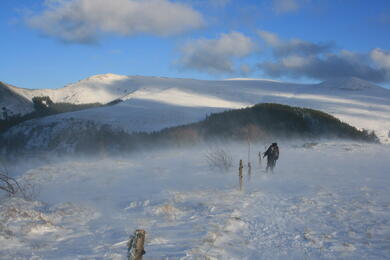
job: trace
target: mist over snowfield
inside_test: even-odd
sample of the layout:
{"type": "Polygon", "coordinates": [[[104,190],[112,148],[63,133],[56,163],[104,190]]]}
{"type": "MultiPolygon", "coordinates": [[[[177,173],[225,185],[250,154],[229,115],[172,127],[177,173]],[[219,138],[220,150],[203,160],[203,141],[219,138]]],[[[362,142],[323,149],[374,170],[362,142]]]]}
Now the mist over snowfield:
{"type": "Polygon", "coordinates": [[[342,142],[322,142],[318,144],[304,145],[298,141],[294,143],[279,143],[281,154],[274,174],[264,172],[265,160],[259,166],[257,153],[264,150],[266,144],[252,144],[250,155],[253,167],[250,179],[244,167],[244,189],[240,192],[238,188],[238,160],[243,159],[246,166],[248,153],[246,144],[223,144],[180,149],[141,151],[136,154],[92,159],[72,158],[51,158],[39,164],[22,164],[11,166],[9,171],[18,175],[19,180],[30,181],[39,192],[34,202],[30,202],[17,198],[3,199],[1,203],[0,250],[1,259],[72,259],[98,258],[107,259],[125,259],[127,238],[137,227],[147,230],[146,252],[145,259],[197,259],[207,257],[215,259],[385,259],[389,256],[390,210],[389,146],[342,142]],[[216,149],[222,149],[232,156],[233,167],[226,173],[210,168],[205,156],[216,149]]]}

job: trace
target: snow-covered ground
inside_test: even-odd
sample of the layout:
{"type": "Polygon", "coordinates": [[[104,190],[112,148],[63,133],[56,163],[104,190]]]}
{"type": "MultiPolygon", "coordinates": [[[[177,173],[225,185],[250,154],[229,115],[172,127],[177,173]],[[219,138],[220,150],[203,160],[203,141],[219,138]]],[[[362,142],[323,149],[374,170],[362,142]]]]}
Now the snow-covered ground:
{"type": "Polygon", "coordinates": [[[243,191],[238,190],[238,160],[242,159],[247,162],[247,146],[243,144],[224,144],[178,149],[145,151],[114,158],[67,158],[49,159],[38,164],[27,164],[9,165],[10,172],[16,174],[21,181],[28,181],[39,192],[34,201],[25,201],[19,198],[3,199],[0,204],[0,259],[125,259],[127,238],[136,228],[144,228],[147,232],[145,259],[387,259],[390,254],[390,209],[389,146],[338,142],[326,142],[308,145],[297,143],[280,143],[281,155],[274,173],[264,173],[264,163],[259,165],[256,154],[264,149],[264,144],[253,144],[251,158],[253,169],[250,177],[245,167],[243,191]],[[217,148],[226,150],[233,158],[233,168],[226,173],[210,168],[205,155],[217,148]]]}

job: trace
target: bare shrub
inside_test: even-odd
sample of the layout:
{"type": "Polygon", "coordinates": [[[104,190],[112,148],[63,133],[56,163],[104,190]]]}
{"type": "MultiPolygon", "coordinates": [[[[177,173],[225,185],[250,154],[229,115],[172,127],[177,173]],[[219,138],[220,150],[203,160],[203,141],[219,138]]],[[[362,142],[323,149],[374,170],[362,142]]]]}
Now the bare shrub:
{"type": "Polygon", "coordinates": [[[8,175],[9,174],[0,172],[0,189],[3,190],[10,196],[16,195],[18,193],[22,191],[22,188],[16,180],[8,175]]]}
{"type": "Polygon", "coordinates": [[[223,171],[228,171],[233,165],[232,161],[232,156],[225,151],[225,150],[220,148],[216,148],[206,153],[206,159],[209,166],[213,169],[217,169],[223,171]]]}
{"type": "Polygon", "coordinates": [[[1,163],[0,176],[0,190],[1,190],[5,191],[8,196],[10,196],[21,195],[23,198],[28,199],[32,198],[36,192],[35,187],[30,183],[26,182],[22,182],[22,183],[11,177],[9,175],[8,169],[2,164],[1,163]]]}

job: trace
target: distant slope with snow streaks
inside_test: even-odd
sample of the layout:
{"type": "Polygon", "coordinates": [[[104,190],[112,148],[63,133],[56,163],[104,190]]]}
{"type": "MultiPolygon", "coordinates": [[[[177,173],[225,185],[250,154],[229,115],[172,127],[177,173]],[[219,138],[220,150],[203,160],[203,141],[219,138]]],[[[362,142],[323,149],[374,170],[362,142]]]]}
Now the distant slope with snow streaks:
{"type": "MultiPolygon", "coordinates": [[[[65,102],[77,104],[92,103],[96,102],[107,103],[118,99],[123,101],[115,105],[62,114],[37,120],[36,123],[44,125],[70,118],[86,120],[107,124],[122,128],[129,132],[138,131],[152,131],[202,120],[208,114],[225,110],[245,107],[260,103],[269,102],[317,109],[329,113],[354,126],[375,131],[382,140],[386,142],[390,128],[390,91],[369,82],[355,78],[344,78],[336,79],[317,84],[297,84],[266,80],[244,80],[240,79],[228,80],[203,80],[134,76],[124,76],[112,74],[105,74],[90,77],[60,89],[34,90],[23,89],[12,87],[13,92],[28,101],[35,96],[48,96],[55,102],[65,102]]],[[[29,109],[19,109],[24,112],[29,109]]],[[[32,106],[29,102],[26,107],[32,106]]]]}

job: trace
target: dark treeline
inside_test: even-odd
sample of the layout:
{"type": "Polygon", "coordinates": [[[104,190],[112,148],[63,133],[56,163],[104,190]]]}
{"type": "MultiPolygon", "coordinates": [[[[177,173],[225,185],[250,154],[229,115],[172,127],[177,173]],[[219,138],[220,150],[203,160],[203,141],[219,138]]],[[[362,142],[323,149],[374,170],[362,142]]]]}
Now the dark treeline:
{"type": "Polygon", "coordinates": [[[67,112],[71,112],[85,109],[90,108],[99,107],[103,105],[99,103],[80,104],[62,103],[54,103],[47,95],[42,97],[35,97],[32,99],[34,108],[33,112],[23,115],[19,115],[5,116],[5,118],[0,120],[0,134],[1,134],[11,127],[21,123],[28,120],[48,116],[67,112]]]}
{"type": "MultiPolygon", "coordinates": [[[[179,146],[214,140],[231,141],[250,140],[250,142],[280,140],[334,138],[368,142],[380,142],[375,133],[357,129],[328,114],[315,110],[277,104],[265,103],[242,109],[228,111],[209,115],[206,119],[197,123],[165,129],[157,132],[147,133],[128,133],[119,129],[115,129],[111,126],[98,124],[69,118],[65,127],[57,127],[58,122],[52,123],[51,128],[56,130],[55,134],[49,132],[51,137],[47,138],[47,125],[45,129],[46,147],[39,150],[56,151],[60,153],[72,151],[77,153],[94,154],[134,151],[138,149],[148,149],[156,147],[179,146]]],[[[43,131],[42,126],[28,126],[28,131],[22,131],[10,137],[0,138],[0,146],[17,153],[22,153],[27,150],[25,144],[30,140],[31,136],[43,131]]]]}
{"type": "Polygon", "coordinates": [[[380,142],[374,132],[369,132],[366,130],[360,130],[343,122],[329,114],[316,110],[271,103],[263,103],[247,108],[226,111],[221,113],[212,114],[202,121],[193,124],[166,129],[160,132],[153,134],[162,138],[166,138],[177,142],[215,139],[246,140],[256,141],[269,140],[274,138],[283,139],[296,139],[335,138],[369,142],[380,142]]]}

